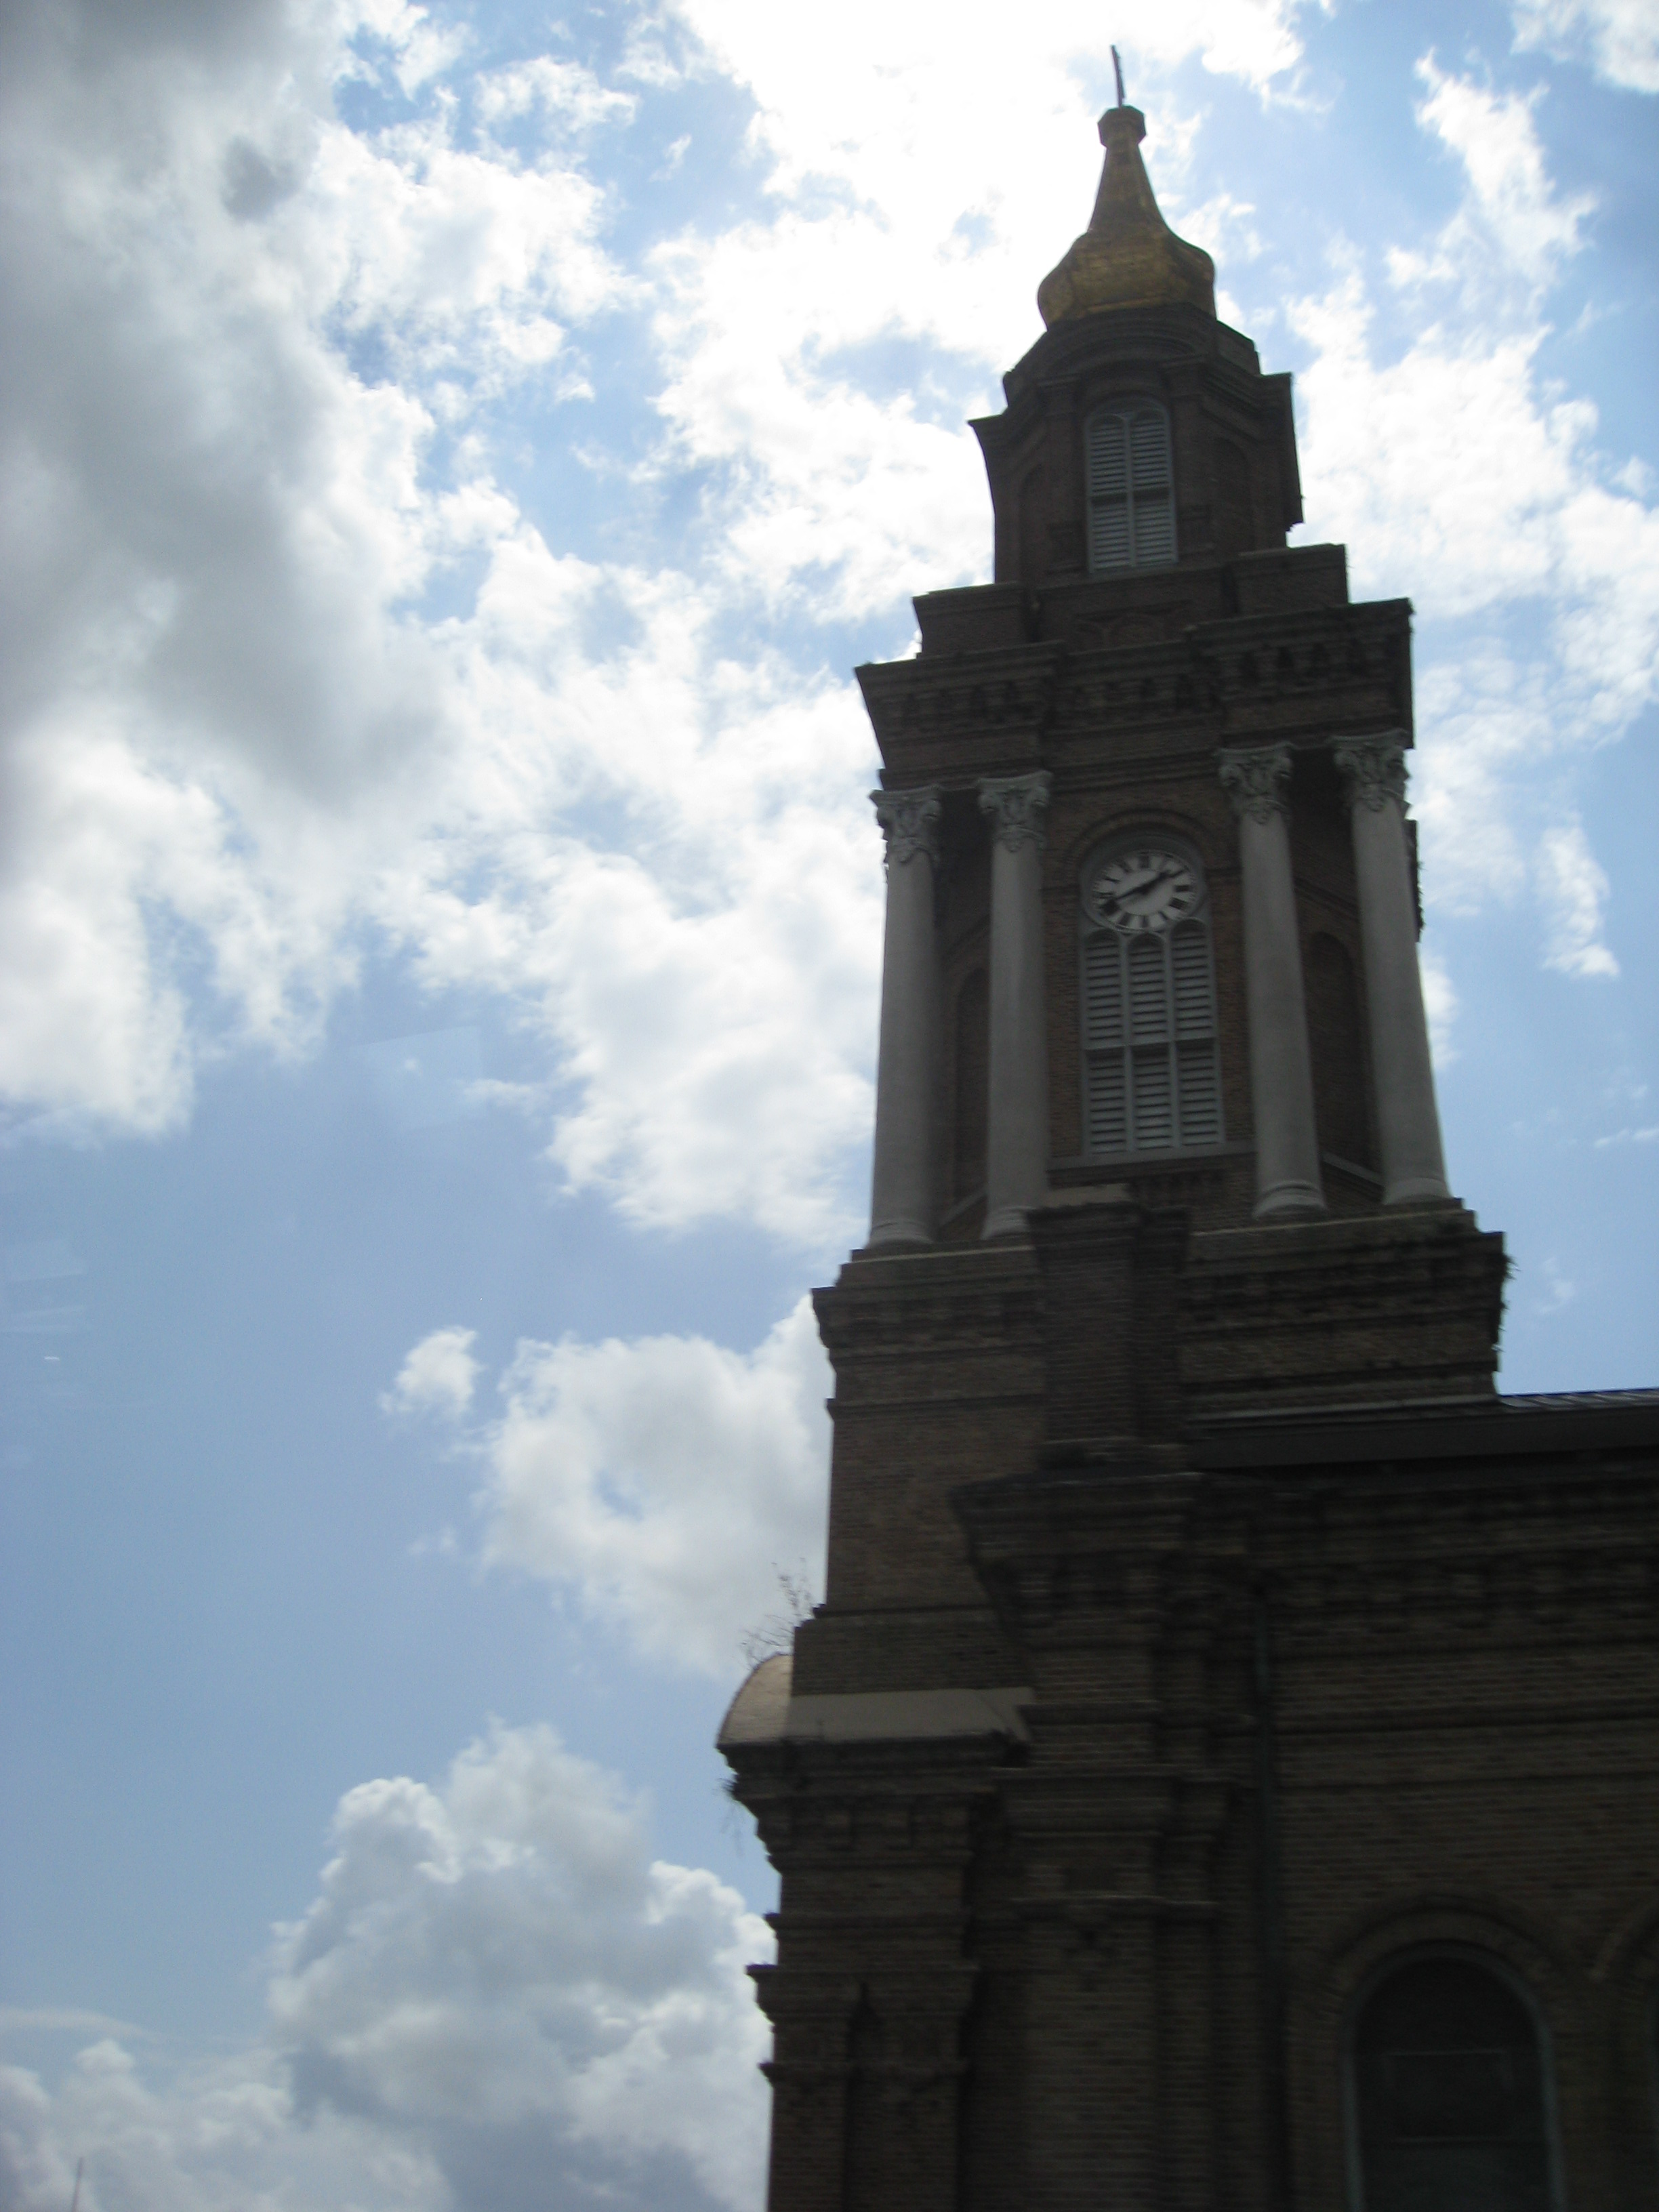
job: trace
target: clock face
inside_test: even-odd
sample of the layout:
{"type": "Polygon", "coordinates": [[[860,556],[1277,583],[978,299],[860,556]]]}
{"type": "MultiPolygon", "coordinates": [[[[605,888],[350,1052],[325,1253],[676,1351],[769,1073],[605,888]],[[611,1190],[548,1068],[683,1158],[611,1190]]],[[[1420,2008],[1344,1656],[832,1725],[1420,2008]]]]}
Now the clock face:
{"type": "Polygon", "coordinates": [[[1199,902],[1200,890],[1196,872],[1188,861],[1153,847],[1115,855],[1099,869],[1094,879],[1092,902],[1100,920],[1126,933],[1163,931],[1194,910],[1199,902]]]}

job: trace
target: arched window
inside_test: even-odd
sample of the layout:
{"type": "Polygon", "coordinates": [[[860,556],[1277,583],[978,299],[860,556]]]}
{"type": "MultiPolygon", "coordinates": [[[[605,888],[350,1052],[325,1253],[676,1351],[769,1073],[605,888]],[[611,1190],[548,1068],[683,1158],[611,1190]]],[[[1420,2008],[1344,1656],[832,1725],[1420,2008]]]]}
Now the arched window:
{"type": "Polygon", "coordinates": [[[1149,836],[1102,848],[1085,870],[1082,902],[1082,1001],[1086,1149],[1096,1155],[1212,1145],[1224,1136],[1207,903],[1201,866],[1184,844],[1149,836]]]}
{"type": "Polygon", "coordinates": [[[1557,2205],[1543,2057],[1530,2009],[1507,1978],[1467,1956],[1439,1955],[1413,1958],[1387,1974],[1368,1998],[1357,2021],[1352,2050],[1352,2112],[1358,2212],[1554,2212],[1557,2205]]]}
{"type": "Polygon", "coordinates": [[[1172,563],[1176,557],[1169,422],[1163,407],[1149,401],[1098,410],[1089,416],[1085,433],[1090,571],[1096,572],[1172,563]]]}

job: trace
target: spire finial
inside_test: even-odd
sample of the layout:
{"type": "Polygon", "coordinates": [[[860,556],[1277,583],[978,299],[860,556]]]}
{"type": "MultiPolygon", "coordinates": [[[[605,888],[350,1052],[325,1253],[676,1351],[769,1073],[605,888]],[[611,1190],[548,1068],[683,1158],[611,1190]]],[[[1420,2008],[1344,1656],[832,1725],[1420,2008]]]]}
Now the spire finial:
{"type": "Polygon", "coordinates": [[[1125,84],[1121,63],[1118,50],[1114,44],[1110,48],[1115,73],[1117,100],[1117,106],[1121,108],[1127,105],[1125,84]]]}

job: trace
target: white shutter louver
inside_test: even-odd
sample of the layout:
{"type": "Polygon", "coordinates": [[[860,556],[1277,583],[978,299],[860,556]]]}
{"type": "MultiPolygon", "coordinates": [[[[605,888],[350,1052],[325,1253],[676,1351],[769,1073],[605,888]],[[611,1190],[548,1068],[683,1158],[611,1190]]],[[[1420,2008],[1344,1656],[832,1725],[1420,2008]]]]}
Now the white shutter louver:
{"type": "Polygon", "coordinates": [[[1182,1041],[1177,1057],[1180,1142],[1189,1146],[1218,1142],[1221,1133],[1219,1083],[1209,955],[1206,932],[1200,923],[1182,923],[1171,933],[1170,953],[1176,1036],[1182,1041]]]}
{"type": "Polygon", "coordinates": [[[1118,941],[1114,937],[1097,937],[1087,945],[1085,957],[1085,1043],[1088,1050],[1120,1049],[1123,1042],[1122,1026],[1121,957],[1118,941]]]}
{"type": "Polygon", "coordinates": [[[1206,933],[1201,925],[1189,922],[1179,926],[1172,933],[1171,955],[1177,1036],[1187,1038],[1209,1036],[1214,1027],[1206,933]]]}
{"type": "Polygon", "coordinates": [[[1144,937],[1133,941],[1128,951],[1131,1041],[1137,1048],[1163,1042],[1169,1035],[1168,988],[1163,942],[1157,938],[1144,937]]]}
{"type": "Polygon", "coordinates": [[[1180,1140],[1183,1146],[1199,1146],[1219,1142],[1221,1132],[1218,1072],[1215,1043],[1212,1042],[1184,1043],[1178,1048],[1178,1077],[1180,1097],[1180,1140]]]}
{"type": "Polygon", "coordinates": [[[1168,1047],[1154,1051],[1135,1053],[1133,1064],[1133,1144],[1136,1150],[1168,1148],[1174,1141],[1172,1085],[1168,1047]]]}
{"type": "Polygon", "coordinates": [[[1167,489],[1161,493],[1136,499],[1134,516],[1134,565],[1140,567],[1166,564],[1174,561],[1174,532],[1170,497],[1167,489]]]}
{"type": "Polygon", "coordinates": [[[1121,415],[1096,415],[1090,422],[1088,440],[1089,490],[1091,498],[1123,497],[1129,489],[1129,458],[1127,426],[1121,415]]]}
{"type": "Polygon", "coordinates": [[[1129,502],[1130,459],[1127,423],[1121,416],[1104,413],[1091,419],[1087,436],[1087,461],[1090,549],[1090,567],[1094,570],[1129,565],[1133,558],[1129,502]]]}
{"type": "Polygon", "coordinates": [[[1102,935],[1089,940],[1085,951],[1084,1013],[1087,1073],[1088,1146],[1092,1152],[1123,1151],[1127,1140],[1123,1045],[1122,957],[1121,942],[1115,935],[1102,935]]]}
{"type": "Polygon", "coordinates": [[[1136,411],[1129,425],[1133,465],[1133,487],[1137,494],[1167,489],[1170,477],[1168,427],[1161,410],[1146,408],[1136,411]]]}
{"type": "Polygon", "coordinates": [[[1143,409],[1136,413],[1130,424],[1134,521],[1134,563],[1138,566],[1158,565],[1174,560],[1174,538],[1168,426],[1162,410],[1143,409]]]}
{"type": "Polygon", "coordinates": [[[1129,410],[1100,410],[1090,418],[1085,435],[1090,569],[1097,573],[1118,568],[1167,564],[1176,559],[1172,479],[1168,419],[1161,406],[1143,405],[1129,410]]]}
{"type": "Polygon", "coordinates": [[[1134,1048],[1133,1061],[1133,1141],[1136,1149],[1165,1148],[1174,1141],[1172,1072],[1166,1042],[1170,1032],[1169,980],[1164,943],[1160,938],[1140,938],[1131,943],[1128,951],[1131,1042],[1134,1048]]]}
{"type": "Polygon", "coordinates": [[[1208,930],[1204,920],[1193,916],[1167,933],[1129,934],[1114,927],[1097,927],[1082,947],[1082,1021],[1085,1056],[1086,1145],[1091,1154],[1199,1147],[1219,1144],[1224,1135],[1213,983],[1208,930]]]}
{"type": "Polygon", "coordinates": [[[1090,566],[1093,572],[1132,565],[1130,516],[1127,499],[1091,502],[1090,519],[1090,566]]]}
{"type": "Polygon", "coordinates": [[[1089,1146],[1093,1152],[1122,1152],[1127,1142],[1124,1062],[1121,1055],[1091,1061],[1088,1075],[1089,1146]]]}

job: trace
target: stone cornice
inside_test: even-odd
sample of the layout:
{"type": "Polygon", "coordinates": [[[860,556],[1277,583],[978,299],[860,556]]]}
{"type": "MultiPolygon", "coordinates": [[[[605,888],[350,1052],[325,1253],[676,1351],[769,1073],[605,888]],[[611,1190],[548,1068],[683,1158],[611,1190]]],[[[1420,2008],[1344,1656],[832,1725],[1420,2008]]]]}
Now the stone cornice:
{"type": "Polygon", "coordinates": [[[1617,1468],[1627,1453],[1659,1455],[1659,1392],[1633,1390],[1626,1393],[1561,1394],[1526,1399],[1484,1395],[1477,1404],[1451,1409],[1428,1405],[1391,1408],[1371,1402],[1347,1413],[1330,1408],[1308,1415],[1196,1431],[1190,1440],[1194,1463],[1214,1468],[1297,1470],[1297,1478],[1315,1481],[1324,1470],[1352,1482],[1351,1468],[1383,1462],[1395,1470],[1390,1486],[1407,1481],[1416,1467],[1466,1470],[1474,1479],[1484,1461],[1495,1459],[1524,1468],[1532,1461],[1570,1460],[1586,1468],[1585,1480],[1603,1464],[1617,1468]]]}
{"type": "Polygon", "coordinates": [[[1235,617],[1191,627],[1172,641],[1083,648],[1058,642],[999,647],[987,651],[924,654],[906,661],[863,665],[855,672],[887,770],[899,783],[927,781],[961,789],[982,775],[1027,772],[1074,740],[1108,732],[1183,732],[1188,744],[1315,743],[1367,737],[1380,726],[1396,726],[1401,741],[1410,743],[1410,606],[1405,600],[1235,617]]]}
{"type": "Polygon", "coordinates": [[[1041,1319],[1036,1309],[1037,1273],[1030,1247],[972,1245],[890,1259],[854,1258],[842,1270],[836,1285],[812,1293],[824,1346],[837,1369],[849,1360],[908,1369],[918,1353],[928,1351],[1036,1352],[1041,1345],[1041,1319]]]}
{"type": "Polygon", "coordinates": [[[927,657],[892,663],[862,665],[855,672],[875,733],[890,767],[896,764],[890,746],[902,748],[917,739],[975,739],[988,764],[1005,759],[1016,767],[1034,763],[1037,738],[1049,720],[1054,675],[1066,656],[1060,646],[1024,646],[980,653],[927,657]]]}

